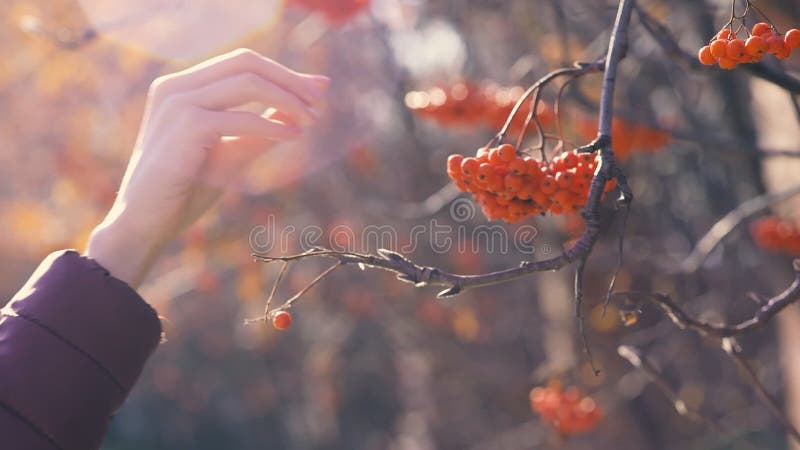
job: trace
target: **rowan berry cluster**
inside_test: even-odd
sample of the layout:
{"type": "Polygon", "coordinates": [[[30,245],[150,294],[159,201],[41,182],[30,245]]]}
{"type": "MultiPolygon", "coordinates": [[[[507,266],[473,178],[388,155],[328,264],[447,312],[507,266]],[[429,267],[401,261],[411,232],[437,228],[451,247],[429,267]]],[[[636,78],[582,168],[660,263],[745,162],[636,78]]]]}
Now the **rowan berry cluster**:
{"type": "MultiPolygon", "coordinates": [[[[503,220],[513,223],[532,215],[549,212],[555,215],[574,212],[586,203],[591,183],[599,156],[589,153],[581,154],[574,150],[557,156],[547,163],[528,156],[520,155],[511,144],[503,144],[491,149],[485,147],[478,150],[475,157],[465,157],[456,153],[448,158],[448,174],[460,190],[472,193],[476,201],[482,208],[484,215],[490,220],[503,220]]],[[[612,181],[606,185],[606,191],[614,188],[616,182],[612,181]]]]}
{"type": "MultiPolygon", "coordinates": [[[[524,93],[524,89],[520,87],[502,87],[492,83],[477,84],[468,82],[459,82],[448,86],[438,86],[425,90],[407,92],[405,99],[406,106],[419,116],[435,122],[440,126],[451,127],[467,127],[484,125],[494,129],[500,129],[505,123],[516,103],[524,93]]],[[[554,124],[555,116],[551,107],[543,102],[539,102],[537,117],[543,128],[554,124]]],[[[509,128],[510,132],[518,132],[522,130],[529,110],[523,107],[515,117],[509,128]]]]}
{"type": "MultiPolygon", "coordinates": [[[[666,131],[645,125],[634,123],[615,117],[612,122],[612,138],[614,154],[618,160],[625,161],[636,152],[653,153],[668,145],[671,140],[671,135],[666,131]]],[[[578,133],[587,140],[591,140],[597,135],[597,119],[588,119],[578,123],[578,133]]]]}
{"type": "Polygon", "coordinates": [[[763,248],[771,251],[795,255],[800,255],[800,227],[796,223],[773,216],[762,218],[754,222],[751,227],[751,234],[758,245],[763,248]]]}
{"type": "Polygon", "coordinates": [[[766,54],[773,54],[779,59],[784,59],[790,56],[791,52],[800,46],[800,29],[790,29],[785,35],[781,35],[773,26],[762,21],[753,26],[752,30],[748,31],[748,39],[742,39],[737,37],[730,27],[723,28],[708,44],[699,50],[698,57],[701,63],[705,65],[711,65],[718,64],[721,69],[731,70],[739,64],[759,62],[766,54]]]}
{"type": "Polygon", "coordinates": [[[327,0],[289,0],[288,3],[311,11],[315,11],[320,13],[330,22],[339,25],[344,23],[365,9],[370,6],[370,0],[341,0],[334,2],[327,0]]]}
{"type": "Polygon", "coordinates": [[[584,433],[595,429],[603,417],[603,413],[592,398],[587,395],[582,395],[578,388],[572,387],[563,390],[560,384],[552,383],[545,387],[537,387],[531,390],[529,397],[532,410],[538,414],[544,422],[551,426],[562,435],[574,435],[584,433]]]}

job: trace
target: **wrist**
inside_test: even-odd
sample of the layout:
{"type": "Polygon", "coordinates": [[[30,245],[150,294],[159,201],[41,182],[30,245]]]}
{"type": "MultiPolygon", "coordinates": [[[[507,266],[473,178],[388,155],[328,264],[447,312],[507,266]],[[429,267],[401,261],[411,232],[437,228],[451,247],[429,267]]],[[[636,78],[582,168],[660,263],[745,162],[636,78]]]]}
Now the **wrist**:
{"type": "Polygon", "coordinates": [[[134,222],[130,222],[125,219],[124,214],[111,214],[92,231],[85,251],[85,255],[95,260],[115,277],[123,281],[136,290],[141,284],[158,256],[163,246],[158,239],[146,230],[139,229],[134,222]]]}

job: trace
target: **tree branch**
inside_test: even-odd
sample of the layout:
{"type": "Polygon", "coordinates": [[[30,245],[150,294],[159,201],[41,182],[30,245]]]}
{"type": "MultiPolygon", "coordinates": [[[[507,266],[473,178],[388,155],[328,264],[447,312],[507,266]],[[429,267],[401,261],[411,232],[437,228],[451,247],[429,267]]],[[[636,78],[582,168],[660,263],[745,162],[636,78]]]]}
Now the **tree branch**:
{"type": "Polygon", "coordinates": [[[637,349],[631,346],[626,345],[622,345],[617,348],[618,355],[626,360],[635,368],[643,372],[668,398],[673,405],[677,413],[693,421],[709,425],[718,430],[721,430],[721,426],[714,420],[688,408],[686,404],[664,378],[654,364],[649,360],[637,349]]]}
{"type": "Polygon", "coordinates": [[[741,354],[741,348],[733,337],[722,339],[722,348],[740,370],[741,374],[745,377],[749,383],[754,386],[757,394],[765,406],[769,409],[771,414],[780,422],[796,442],[800,444],[800,434],[783,411],[780,405],[777,401],[769,392],[766,387],[760,380],[755,370],[745,358],[741,354]]]}
{"type": "Polygon", "coordinates": [[[667,295],[658,293],[630,292],[623,292],[614,294],[631,298],[639,297],[655,303],[663,309],[675,325],[682,329],[691,329],[706,337],[724,338],[742,335],[763,327],[776,315],[786,307],[800,298],[800,260],[795,260],[793,266],[795,273],[795,278],[791,285],[784,291],[768,300],[751,318],[734,325],[725,324],[717,325],[702,321],[691,316],[687,313],[667,295]]]}
{"type": "Polygon", "coordinates": [[[780,192],[764,194],[744,202],[729,213],[714,225],[710,229],[698,242],[690,254],[681,265],[681,270],[686,273],[691,273],[697,271],[716,247],[742,222],[773,204],[787,199],[800,193],[800,185],[780,192]]]}

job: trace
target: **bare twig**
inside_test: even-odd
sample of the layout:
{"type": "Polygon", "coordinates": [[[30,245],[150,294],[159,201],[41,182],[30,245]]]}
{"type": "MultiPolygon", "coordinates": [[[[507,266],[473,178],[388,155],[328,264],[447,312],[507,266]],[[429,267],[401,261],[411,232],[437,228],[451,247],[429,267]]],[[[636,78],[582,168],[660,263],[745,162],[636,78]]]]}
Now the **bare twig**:
{"type": "Polygon", "coordinates": [[[268,298],[266,302],[265,311],[265,317],[269,312],[269,307],[272,300],[277,290],[279,285],[289,266],[290,262],[284,262],[278,275],[276,278],[275,282],[268,298]]]}
{"type": "Polygon", "coordinates": [[[342,261],[337,263],[333,265],[324,271],[314,279],[307,285],[297,293],[293,296],[287,300],[279,307],[274,310],[278,311],[285,310],[291,308],[294,302],[296,301],[309,290],[331,273],[343,265],[342,261]]]}
{"type": "Polygon", "coordinates": [[[709,425],[718,430],[722,428],[718,422],[711,418],[703,415],[696,411],[689,409],[686,404],[664,378],[654,364],[649,360],[637,349],[631,346],[625,345],[620,345],[617,350],[619,356],[626,360],[635,368],[643,372],[668,398],[673,405],[677,413],[693,421],[709,425]]]}
{"type": "Polygon", "coordinates": [[[605,314],[616,284],[616,280],[623,265],[624,259],[624,239],[627,227],[627,222],[630,210],[631,209],[626,207],[623,213],[622,222],[618,238],[618,259],[608,287],[602,311],[603,317],[605,314]]]}
{"type": "MultiPolygon", "coordinates": [[[[796,158],[800,157],[800,151],[790,150],[759,150],[758,155],[765,158],[778,157],[783,157],[796,158]]],[[[798,111],[799,116],[800,115],[800,111],[798,111]]]]}
{"type": "Polygon", "coordinates": [[[595,72],[603,71],[605,66],[605,60],[601,59],[588,63],[576,63],[573,67],[557,69],[545,75],[527,89],[517,101],[500,131],[490,142],[490,144],[502,141],[520,108],[533,93],[554,80],[562,76],[571,76],[575,77],[595,72]]]}
{"type": "Polygon", "coordinates": [[[290,261],[284,261],[280,270],[277,276],[270,293],[267,299],[263,315],[259,317],[252,319],[245,319],[245,326],[255,322],[264,321],[268,320],[270,311],[270,305],[276,293],[282,279],[291,263],[290,261]]]}
{"type": "Polygon", "coordinates": [[[641,298],[655,303],[665,311],[675,325],[682,329],[691,329],[704,336],[722,338],[738,336],[763,327],[776,315],[786,307],[800,299],[800,260],[796,260],[794,264],[795,278],[791,285],[779,294],[765,301],[764,305],[758,309],[754,316],[735,325],[725,324],[713,324],[694,318],[687,313],[667,295],[658,293],[628,292],[615,293],[615,295],[632,298],[641,298]]]}
{"type": "Polygon", "coordinates": [[[716,247],[740,224],[747,219],[774,204],[800,194],[800,184],[784,191],[764,194],[749,200],[741,204],[716,223],[700,240],[686,259],[681,263],[681,270],[686,273],[691,273],[697,271],[716,247]]]}
{"type": "Polygon", "coordinates": [[[574,281],[575,313],[578,324],[579,333],[584,350],[585,351],[591,368],[596,376],[600,374],[600,371],[595,367],[593,355],[591,349],[585,329],[584,319],[582,313],[583,285],[582,287],[583,280],[582,276],[586,262],[586,258],[580,260],[576,268],[574,281]]]}
{"type": "Polygon", "coordinates": [[[730,337],[722,340],[722,348],[737,366],[742,374],[751,385],[753,385],[759,397],[770,412],[783,426],[796,442],[800,444],[800,434],[797,429],[791,422],[775,398],[769,392],[759,378],[751,364],[741,355],[741,348],[734,338],[730,337]]]}

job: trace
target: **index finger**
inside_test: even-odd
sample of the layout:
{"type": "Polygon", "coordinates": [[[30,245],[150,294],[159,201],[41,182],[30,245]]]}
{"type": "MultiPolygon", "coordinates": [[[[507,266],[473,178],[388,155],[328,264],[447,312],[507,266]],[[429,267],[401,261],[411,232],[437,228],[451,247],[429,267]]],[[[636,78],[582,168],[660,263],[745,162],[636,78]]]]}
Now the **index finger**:
{"type": "Polygon", "coordinates": [[[329,77],[299,73],[275,61],[248,49],[238,49],[231,52],[215,57],[189,68],[161,78],[154,83],[156,96],[161,97],[176,93],[199,88],[228,77],[248,72],[254,73],[278,85],[284,89],[293,93],[309,104],[315,103],[322,98],[329,82],[329,77]]]}

